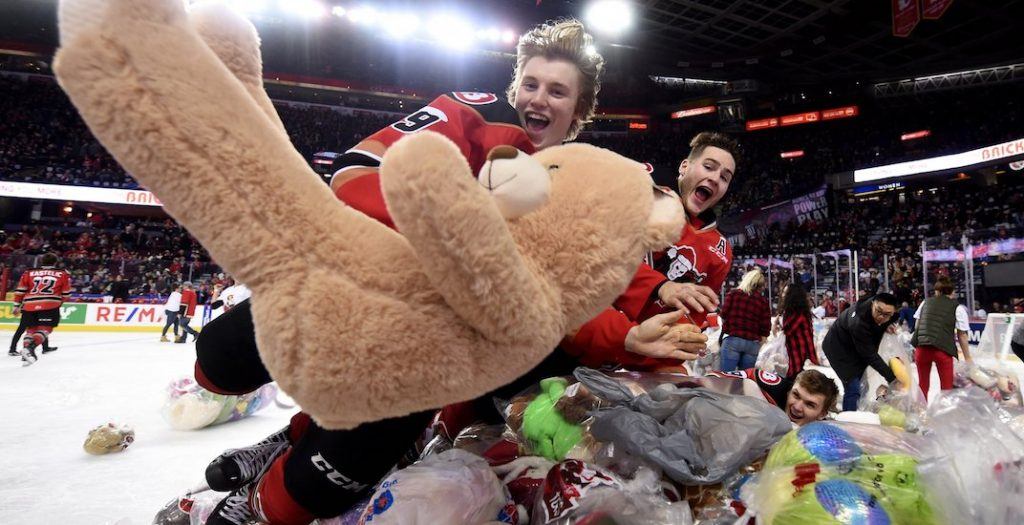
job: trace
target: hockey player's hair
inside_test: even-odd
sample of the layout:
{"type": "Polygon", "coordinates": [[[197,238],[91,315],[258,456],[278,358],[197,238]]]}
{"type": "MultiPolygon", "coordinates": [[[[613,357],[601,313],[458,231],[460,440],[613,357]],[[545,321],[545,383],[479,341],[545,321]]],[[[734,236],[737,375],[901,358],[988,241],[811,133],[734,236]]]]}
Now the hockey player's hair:
{"type": "Polygon", "coordinates": [[[834,409],[834,407],[839,395],[838,385],[832,379],[817,370],[806,369],[799,373],[795,379],[795,383],[812,395],[824,395],[824,407],[826,412],[834,409]]]}
{"type": "Polygon", "coordinates": [[[690,142],[691,150],[687,158],[693,163],[704,151],[707,147],[711,146],[719,148],[729,153],[733,158],[737,166],[740,164],[740,148],[738,142],[731,137],[725,134],[717,132],[701,132],[694,137],[690,142]]]}
{"type": "Polygon", "coordinates": [[[56,255],[52,253],[45,253],[40,257],[39,262],[40,266],[56,266],[58,259],[56,255]]]}
{"type": "Polygon", "coordinates": [[[604,59],[594,48],[592,36],[586,32],[584,25],[576,19],[564,19],[539,25],[520,37],[517,47],[516,65],[512,81],[506,92],[509,101],[514,103],[516,92],[522,81],[522,74],[526,64],[530,59],[539,56],[549,59],[564,59],[574,64],[580,72],[580,91],[575,110],[575,118],[568,131],[566,141],[574,140],[584,125],[592,121],[597,105],[597,95],[600,89],[600,75],[604,66],[604,59]]]}

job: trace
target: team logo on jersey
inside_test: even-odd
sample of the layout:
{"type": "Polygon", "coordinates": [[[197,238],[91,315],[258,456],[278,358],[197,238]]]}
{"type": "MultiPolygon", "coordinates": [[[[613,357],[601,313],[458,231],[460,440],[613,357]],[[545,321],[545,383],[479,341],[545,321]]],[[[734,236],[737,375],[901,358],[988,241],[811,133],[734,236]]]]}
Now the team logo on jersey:
{"type": "Polygon", "coordinates": [[[696,283],[702,283],[707,277],[707,273],[697,272],[697,255],[694,249],[689,246],[673,246],[667,251],[667,255],[672,261],[666,274],[668,280],[677,281],[685,277],[689,277],[696,283]]]}
{"type": "Polygon", "coordinates": [[[730,377],[742,379],[746,379],[747,378],[746,374],[742,371],[737,370],[735,371],[713,371],[706,374],[707,376],[722,377],[730,377]]]}
{"type": "Polygon", "coordinates": [[[774,373],[769,371],[759,370],[758,375],[761,382],[767,385],[771,386],[778,385],[781,381],[781,377],[774,373]]]}
{"type": "Polygon", "coordinates": [[[473,105],[483,105],[490,104],[498,100],[497,96],[491,93],[475,92],[453,92],[453,97],[457,100],[466,104],[473,105]]]}
{"type": "Polygon", "coordinates": [[[403,133],[410,134],[426,128],[439,122],[447,122],[449,117],[440,109],[431,106],[427,106],[391,125],[392,128],[403,133]]]}
{"type": "Polygon", "coordinates": [[[713,247],[709,246],[709,250],[714,254],[720,258],[724,262],[728,262],[727,255],[727,242],[724,237],[720,236],[718,243],[713,247]]]}

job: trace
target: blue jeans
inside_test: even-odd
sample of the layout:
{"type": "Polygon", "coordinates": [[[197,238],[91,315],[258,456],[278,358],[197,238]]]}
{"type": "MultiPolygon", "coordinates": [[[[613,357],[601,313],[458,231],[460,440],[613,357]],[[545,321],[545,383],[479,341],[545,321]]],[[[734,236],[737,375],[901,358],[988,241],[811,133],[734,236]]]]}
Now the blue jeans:
{"type": "Polygon", "coordinates": [[[760,341],[746,339],[734,336],[727,336],[723,341],[721,345],[721,358],[720,369],[724,371],[743,370],[754,366],[761,346],[760,341]]]}
{"type": "Polygon", "coordinates": [[[843,411],[856,411],[857,409],[858,402],[861,396],[861,377],[856,377],[843,383],[844,388],[844,392],[842,408],[843,411]]]}

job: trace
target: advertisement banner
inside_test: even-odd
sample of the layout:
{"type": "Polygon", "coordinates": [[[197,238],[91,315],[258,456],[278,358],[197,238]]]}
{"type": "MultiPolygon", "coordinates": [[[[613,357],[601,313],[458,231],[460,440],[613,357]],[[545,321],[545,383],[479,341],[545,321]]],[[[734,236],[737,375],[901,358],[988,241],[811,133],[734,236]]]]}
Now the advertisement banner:
{"type": "Polygon", "coordinates": [[[779,119],[774,117],[765,119],[746,121],[746,130],[749,131],[778,127],[779,123],[779,119]]]}
{"type": "Polygon", "coordinates": [[[933,20],[938,19],[943,15],[953,2],[953,0],[922,0],[921,12],[924,19],[933,20]]]}
{"type": "Polygon", "coordinates": [[[789,151],[781,152],[780,156],[782,159],[797,158],[804,156],[805,154],[804,150],[796,150],[794,151],[789,151]]]}
{"type": "Polygon", "coordinates": [[[901,135],[901,141],[913,140],[930,136],[931,134],[930,130],[922,130],[914,132],[906,133],[901,135]]]}
{"type": "Polygon", "coordinates": [[[892,0],[893,35],[899,37],[908,37],[921,19],[921,15],[917,0],[892,0]]]}
{"type": "MultiPolygon", "coordinates": [[[[86,305],[77,303],[66,303],[60,307],[61,325],[68,324],[84,324],[86,319],[86,305]]],[[[0,304],[0,324],[19,324],[21,317],[13,315],[14,303],[9,301],[2,301],[0,304]]]]}
{"type": "Polygon", "coordinates": [[[1024,155],[1024,138],[1018,139],[961,153],[898,163],[857,170],[854,171],[854,182],[863,182],[956,169],[1002,160],[1024,155]]]}
{"type": "Polygon", "coordinates": [[[161,202],[150,192],[143,190],[126,190],[63,185],[0,181],[0,196],[64,201],[138,205],[147,206],[162,206],[161,202]]]}
{"type": "Polygon", "coordinates": [[[833,109],[823,110],[821,113],[822,120],[831,120],[855,117],[859,115],[859,107],[855,105],[851,106],[847,106],[833,109]]]}
{"type": "Polygon", "coordinates": [[[821,116],[820,112],[816,111],[783,116],[780,119],[780,125],[783,126],[795,125],[816,122],[820,120],[821,116]]]}
{"type": "MultiPolygon", "coordinates": [[[[105,326],[162,326],[165,320],[163,305],[131,304],[118,304],[103,303],[99,304],[88,304],[85,323],[90,325],[105,326]]],[[[201,305],[196,308],[194,317],[193,326],[198,326],[200,320],[203,319],[205,306],[201,305]]]]}
{"type": "Polygon", "coordinates": [[[722,231],[741,232],[730,235],[730,241],[735,245],[741,246],[747,237],[756,237],[759,232],[763,232],[769,224],[783,224],[795,220],[799,225],[809,220],[822,220],[828,217],[827,186],[822,186],[820,189],[808,194],[758,209],[747,210],[738,214],[721,217],[719,223],[722,231]]]}
{"type": "Polygon", "coordinates": [[[686,118],[713,113],[716,111],[716,106],[712,105],[682,110],[671,113],[671,118],[674,119],[686,118]]]}

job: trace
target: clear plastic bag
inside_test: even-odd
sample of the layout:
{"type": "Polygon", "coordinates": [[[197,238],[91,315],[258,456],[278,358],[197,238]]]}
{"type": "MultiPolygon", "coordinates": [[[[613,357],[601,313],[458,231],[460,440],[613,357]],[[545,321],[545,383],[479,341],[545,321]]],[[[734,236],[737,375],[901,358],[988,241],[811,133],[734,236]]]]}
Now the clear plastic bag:
{"type": "Polygon", "coordinates": [[[686,378],[678,384],[664,383],[646,393],[635,395],[613,375],[607,375],[587,368],[579,368],[573,373],[591,392],[616,406],[596,412],[590,428],[594,437],[601,441],[609,442],[656,465],[675,481],[685,484],[706,484],[719,482],[759,456],[792,427],[784,412],[765,402],[759,391],[756,397],[715,391],[702,385],[724,382],[716,386],[742,388],[746,382],[727,378],[686,378]]]}
{"type": "Polygon", "coordinates": [[[984,367],[968,362],[961,362],[957,361],[954,370],[954,385],[958,387],[965,387],[975,385],[988,392],[990,396],[1004,406],[1011,407],[1019,407],[1024,405],[1020,384],[1016,373],[997,363],[993,366],[984,367]]]}
{"type": "Polygon", "coordinates": [[[757,369],[771,372],[783,376],[787,375],[789,364],[789,359],[786,347],[786,336],[780,332],[780,333],[769,338],[760,350],[755,365],[757,369]]]}
{"type": "Polygon", "coordinates": [[[720,344],[721,328],[717,326],[707,330],[705,334],[708,338],[706,351],[697,359],[684,364],[686,368],[693,376],[702,376],[709,372],[720,368],[720,344]]]}
{"type": "Polygon", "coordinates": [[[684,502],[671,503],[662,494],[658,476],[650,470],[641,470],[633,480],[626,480],[600,467],[577,460],[566,460],[555,465],[548,471],[531,515],[530,523],[541,525],[570,525],[580,523],[612,523],[626,525],[692,525],[692,519],[688,505],[684,502]]]}
{"type": "Polygon", "coordinates": [[[407,525],[453,523],[478,524],[491,522],[514,523],[518,516],[518,512],[507,491],[485,460],[464,450],[453,449],[429,457],[411,466],[393,473],[380,483],[362,514],[360,523],[407,525]]]}
{"type": "Polygon", "coordinates": [[[195,430],[209,426],[237,420],[247,417],[273,403],[278,392],[276,385],[272,383],[264,385],[255,391],[241,395],[226,395],[213,393],[203,388],[191,378],[181,378],[170,383],[166,390],[166,400],[161,410],[162,417],[173,428],[179,430],[195,430]]]}
{"type": "Polygon", "coordinates": [[[605,403],[573,378],[554,377],[543,380],[512,398],[502,409],[513,440],[520,444],[520,452],[525,455],[538,455],[554,461],[570,458],[589,460],[600,446],[589,433],[590,413],[605,403]]]}
{"type": "Polygon", "coordinates": [[[835,466],[813,463],[764,470],[741,489],[744,501],[760,525],[821,525],[836,524],[851,525],[870,524],[931,525],[947,522],[936,513],[932,496],[918,475],[918,460],[905,454],[883,454],[875,456],[863,456],[856,461],[835,466]]]}
{"type": "Polygon", "coordinates": [[[808,424],[789,433],[771,449],[762,472],[741,489],[742,498],[761,524],[840,524],[869,523],[918,524],[951,523],[945,508],[939,505],[946,492],[932,485],[926,477],[947,462],[936,444],[924,436],[885,426],[823,421],[808,424]]]}
{"type": "Polygon", "coordinates": [[[945,460],[935,466],[934,472],[926,473],[926,480],[941,497],[945,511],[952,523],[967,523],[987,525],[1024,523],[1024,439],[1000,418],[998,406],[990,396],[978,387],[973,386],[944,392],[929,407],[923,430],[924,435],[938,446],[945,460]]]}
{"type": "Polygon", "coordinates": [[[877,413],[883,425],[900,427],[912,431],[916,431],[927,404],[919,385],[915,367],[911,359],[912,348],[901,333],[893,334],[885,333],[878,349],[879,356],[890,366],[896,376],[899,388],[894,388],[876,371],[870,367],[866,368],[862,381],[864,392],[858,403],[858,411],[877,413]]]}

